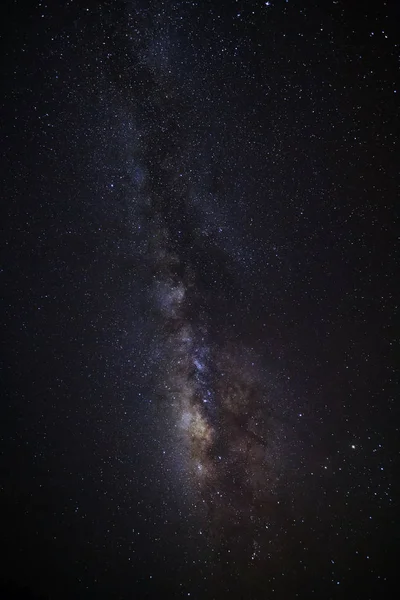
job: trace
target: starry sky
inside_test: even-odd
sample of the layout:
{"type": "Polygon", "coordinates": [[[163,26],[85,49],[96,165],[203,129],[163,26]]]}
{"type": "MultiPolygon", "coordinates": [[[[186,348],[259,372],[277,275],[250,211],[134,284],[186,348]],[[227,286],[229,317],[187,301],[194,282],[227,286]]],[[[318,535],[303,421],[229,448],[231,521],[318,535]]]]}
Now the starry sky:
{"type": "Polygon", "coordinates": [[[396,207],[398,164],[398,6],[384,1],[367,6],[345,1],[171,1],[118,0],[52,2],[10,0],[1,5],[6,26],[3,40],[1,261],[2,397],[0,408],[0,513],[3,556],[0,572],[0,598],[83,599],[184,598],[203,599],[380,598],[393,588],[400,531],[397,518],[399,410],[396,401],[396,207]]]}

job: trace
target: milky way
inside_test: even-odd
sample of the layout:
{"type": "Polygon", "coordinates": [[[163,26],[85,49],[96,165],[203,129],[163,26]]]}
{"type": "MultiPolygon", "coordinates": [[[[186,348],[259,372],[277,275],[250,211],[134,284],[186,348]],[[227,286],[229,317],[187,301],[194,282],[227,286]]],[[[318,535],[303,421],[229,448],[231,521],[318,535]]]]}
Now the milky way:
{"type": "MultiPolygon", "coordinates": [[[[240,527],[253,544],[252,524],[258,532],[267,522],[279,502],[286,465],[287,428],[282,419],[283,396],[275,391],[275,378],[267,369],[264,355],[253,344],[254,333],[247,331],[246,320],[240,328],[229,322],[232,296],[242,297],[244,286],[250,289],[248,275],[242,273],[241,263],[251,266],[252,258],[239,225],[239,215],[226,192],[215,187],[218,175],[212,173],[219,142],[215,141],[216,149],[210,149],[214,136],[211,122],[206,126],[192,86],[171,68],[169,54],[174,34],[165,35],[161,25],[159,30],[147,32],[136,51],[129,48],[135,80],[140,82],[135,110],[130,113],[136,124],[136,143],[126,141],[126,152],[135,163],[131,170],[137,198],[136,210],[147,247],[145,254],[149,278],[147,300],[155,325],[153,368],[153,382],[166,419],[173,427],[164,434],[174,448],[173,471],[180,474],[185,494],[190,494],[192,511],[203,514],[211,535],[224,538],[240,527]]],[[[124,82],[129,75],[122,70],[124,82]]]]}

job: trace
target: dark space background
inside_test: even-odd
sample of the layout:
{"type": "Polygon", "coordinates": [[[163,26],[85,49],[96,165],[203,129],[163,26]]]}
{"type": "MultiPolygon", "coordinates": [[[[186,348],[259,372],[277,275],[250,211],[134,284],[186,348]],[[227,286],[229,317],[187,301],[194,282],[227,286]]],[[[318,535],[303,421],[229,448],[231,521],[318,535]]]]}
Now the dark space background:
{"type": "Polygon", "coordinates": [[[0,515],[1,539],[0,598],[311,598],[392,598],[397,584],[399,411],[396,394],[396,201],[398,166],[398,7],[388,2],[370,3],[281,0],[268,2],[70,2],[3,2],[2,99],[1,310],[0,515]],[[193,482],[171,457],[185,451],[177,445],[167,399],[160,392],[160,332],[168,328],[152,305],[153,249],[162,247],[162,231],[168,231],[168,251],[179,257],[182,282],[189,270],[196,278],[196,297],[187,316],[188,322],[203,314],[214,353],[226,341],[252,348],[262,372],[271,383],[274,409],[282,423],[273,467],[284,472],[267,512],[273,534],[265,547],[252,540],[255,533],[244,524],[232,553],[228,541],[203,536],[210,517],[197,512],[189,497],[193,482]]]}

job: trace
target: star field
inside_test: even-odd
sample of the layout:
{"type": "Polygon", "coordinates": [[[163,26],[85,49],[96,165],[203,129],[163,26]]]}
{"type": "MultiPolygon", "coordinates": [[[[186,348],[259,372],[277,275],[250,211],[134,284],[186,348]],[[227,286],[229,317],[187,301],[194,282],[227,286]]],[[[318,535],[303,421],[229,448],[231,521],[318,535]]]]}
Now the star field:
{"type": "Polygon", "coordinates": [[[305,3],[290,0],[235,2],[35,2],[27,7],[17,0],[5,4],[3,124],[2,367],[0,512],[5,553],[0,575],[1,598],[189,598],[197,599],[382,598],[393,588],[398,535],[397,514],[398,423],[395,314],[398,76],[397,9],[388,2],[362,7],[340,1],[305,3]]]}

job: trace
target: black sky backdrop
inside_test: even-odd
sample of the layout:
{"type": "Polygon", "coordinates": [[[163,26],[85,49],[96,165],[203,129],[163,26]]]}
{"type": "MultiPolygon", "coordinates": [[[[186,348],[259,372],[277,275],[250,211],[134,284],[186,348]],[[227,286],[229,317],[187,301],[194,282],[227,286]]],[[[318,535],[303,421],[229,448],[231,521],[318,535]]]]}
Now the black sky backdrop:
{"type": "Polygon", "coordinates": [[[396,352],[396,210],[398,166],[398,7],[386,1],[363,7],[353,2],[262,2],[31,2],[5,2],[3,35],[1,271],[2,340],[1,459],[1,597],[88,598],[382,598],[394,587],[398,544],[398,420],[396,352]]]}

